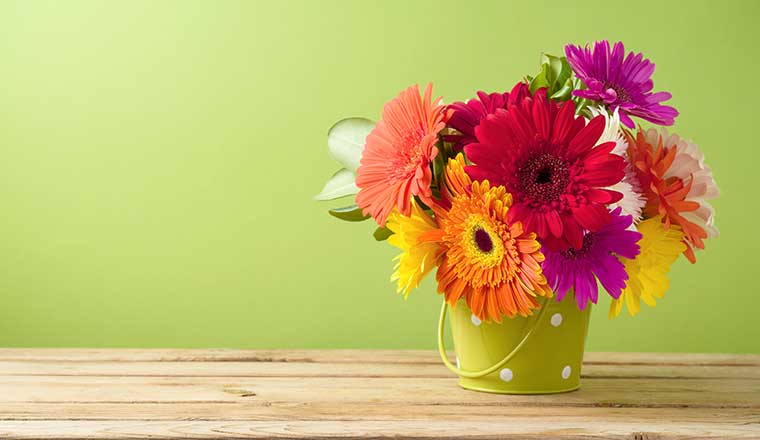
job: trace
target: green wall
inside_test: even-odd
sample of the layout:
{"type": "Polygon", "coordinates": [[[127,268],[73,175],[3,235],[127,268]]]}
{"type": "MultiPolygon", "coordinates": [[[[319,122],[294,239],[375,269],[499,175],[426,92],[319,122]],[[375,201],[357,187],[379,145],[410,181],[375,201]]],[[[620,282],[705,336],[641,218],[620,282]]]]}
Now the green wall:
{"type": "Polygon", "coordinates": [[[671,291],[656,309],[645,309],[640,316],[607,321],[607,299],[593,311],[589,350],[740,352],[760,352],[757,270],[757,158],[759,2],[583,2],[409,2],[143,1],[0,2],[0,346],[237,347],[349,347],[432,348],[440,299],[430,279],[405,302],[389,283],[394,249],[371,240],[371,224],[345,224],[333,219],[311,198],[337,167],[326,155],[326,130],[345,115],[377,118],[384,103],[409,84],[431,82],[447,100],[466,99],[477,90],[506,91],[523,75],[536,72],[540,51],[559,53],[564,43],[617,38],[656,61],[655,88],[670,91],[681,114],[675,129],[701,144],[724,194],[715,204],[722,236],[711,242],[695,268],[682,259],[673,269],[671,291]]]}

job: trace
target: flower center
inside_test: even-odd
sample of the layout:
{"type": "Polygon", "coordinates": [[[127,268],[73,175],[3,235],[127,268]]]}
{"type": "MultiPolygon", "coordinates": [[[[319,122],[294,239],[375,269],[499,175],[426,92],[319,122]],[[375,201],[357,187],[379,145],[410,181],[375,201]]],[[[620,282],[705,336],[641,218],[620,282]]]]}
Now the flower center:
{"type": "Polygon", "coordinates": [[[624,88],[612,83],[606,82],[603,86],[605,90],[610,89],[614,90],[616,94],[618,101],[626,102],[630,101],[630,96],[624,88]]]}
{"type": "Polygon", "coordinates": [[[521,190],[533,200],[545,202],[550,201],[557,200],[566,188],[570,177],[569,167],[565,161],[549,153],[544,153],[531,157],[519,170],[519,179],[522,186],[521,190]]]}
{"type": "Polygon", "coordinates": [[[466,221],[466,225],[462,232],[461,238],[464,250],[471,264],[477,264],[483,267],[492,267],[502,263],[505,253],[505,251],[503,239],[499,232],[499,228],[491,222],[489,218],[476,214],[469,216],[466,221]]]}
{"type": "Polygon", "coordinates": [[[425,133],[420,129],[412,130],[404,134],[402,138],[395,144],[396,151],[396,159],[388,163],[389,167],[389,181],[394,181],[406,179],[413,175],[421,166],[424,159],[422,149],[420,145],[425,133]]]}
{"type": "Polygon", "coordinates": [[[583,236],[583,241],[581,249],[575,249],[571,246],[568,250],[561,251],[561,255],[567,259],[573,260],[584,257],[592,247],[595,241],[594,233],[588,232],[583,236]]]}
{"type": "Polygon", "coordinates": [[[490,253],[493,249],[493,242],[489,233],[481,228],[475,229],[473,237],[476,245],[483,253],[490,253]]]}

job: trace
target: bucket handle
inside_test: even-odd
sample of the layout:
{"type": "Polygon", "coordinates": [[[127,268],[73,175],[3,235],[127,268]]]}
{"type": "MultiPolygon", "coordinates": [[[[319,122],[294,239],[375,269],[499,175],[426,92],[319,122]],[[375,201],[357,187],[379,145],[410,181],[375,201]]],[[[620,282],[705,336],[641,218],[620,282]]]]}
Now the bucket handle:
{"type": "Polygon", "coordinates": [[[442,303],[438,327],[438,344],[439,354],[445,366],[451,371],[461,377],[472,378],[480,378],[492,373],[500,369],[514,357],[534,332],[543,316],[548,305],[550,299],[546,299],[535,319],[533,320],[533,324],[525,334],[517,345],[501,360],[492,366],[479,371],[465,371],[452,364],[447,355],[444,340],[444,336],[445,318],[448,305],[445,298],[442,303]]]}

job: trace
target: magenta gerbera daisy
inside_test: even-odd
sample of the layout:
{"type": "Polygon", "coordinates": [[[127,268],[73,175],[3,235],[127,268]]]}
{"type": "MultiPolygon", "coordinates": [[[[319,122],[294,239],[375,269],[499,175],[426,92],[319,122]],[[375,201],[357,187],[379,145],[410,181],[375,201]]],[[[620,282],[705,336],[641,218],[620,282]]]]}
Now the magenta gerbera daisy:
{"type": "Polygon", "coordinates": [[[616,42],[611,50],[608,40],[595,42],[594,48],[571,45],[564,46],[567,60],[576,75],[588,89],[584,90],[574,90],[574,96],[602,102],[612,110],[619,108],[621,121],[629,128],[636,127],[630,116],[638,117],[658,125],[672,125],[678,112],[675,108],[659,104],[670,99],[672,95],[667,92],[652,93],[653,83],[651,78],[656,66],[648,59],[644,59],[641,53],[635,54],[631,51],[624,59],[625,52],[623,42],[616,42]]]}
{"type": "Polygon", "coordinates": [[[502,185],[513,195],[514,203],[510,211],[511,218],[522,221],[527,230],[535,231],[543,242],[555,249],[583,248],[583,230],[597,231],[609,221],[610,215],[605,205],[620,200],[621,194],[607,188],[621,181],[625,174],[625,160],[612,152],[616,142],[597,143],[605,127],[605,118],[599,115],[587,123],[584,117],[575,115],[575,104],[569,100],[560,105],[546,97],[546,89],[541,89],[532,97],[526,97],[517,105],[510,106],[508,111],[500,109],[482,121],[476,129],[477,142],[466,145],[465,152],[473,165],[467,167],[468,174],[475,180],[487,180],[493,185],[502,185]]]}
{"type": "Polygon", "coordinates": [[[489,115],[495,113],[497,109],[507,109],[509,105],[514,105],[530,94],[527,83],[520,82],[516,84],[510,92],[488,94],[482,91],[477,91],[477,97],[466,102],[455,102],[448,107],[454,111],[447,125],[459,132],[446,137],[447,141],[453,142],[455,151],[461,151],[464,146],[476,141],[475,128],[489,115]]]}
{"type": "Polygon", "coordinates": [[[579,308],[583,310],[590,301],[596,305],[598,298],[597,279],[612,298],[619,298],[628,278],[623,264],[618,257],[633,259],[640,251],[638,243],[642,236],[638,231],[628,229],[632,223],[632,217],[628,215],[621,215],[621,208],[616,208],[611,214],[611,221],[596,232],[586,232],[583,236],[583,246],[579,249],[570,249],[561,251],[541,249],[546,258],[542,266],[549,285],[556,292],[558,302],[572,289],[579,308]]]}

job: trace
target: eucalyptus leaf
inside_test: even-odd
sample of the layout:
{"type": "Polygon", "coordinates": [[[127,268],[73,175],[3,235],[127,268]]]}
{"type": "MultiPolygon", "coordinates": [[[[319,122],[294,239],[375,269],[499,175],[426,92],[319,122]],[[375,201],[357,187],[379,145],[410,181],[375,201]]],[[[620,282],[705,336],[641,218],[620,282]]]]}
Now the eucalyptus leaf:
{"type": "Polygon", "coordinates": [[[393,231],[392,231],[386,227],[379,227],[374,231],[373,236],[377,241],[384,241],[388,239],[389,237],[393,235],[393,231]]]}
{"type": "Polygon", "coordinates": [[[359,191],[355,183],[355,173],[346,169],[341,169],[335,173],[325,185],[321,192],[317,195],[313,199],[322,201],[335,199],[355,194],[359,191]]]}
{"type": "Polygon", "coordinates": [[[362,212],[362,210],[355,205],[334,209],[328,211],[330,215],[342,220],[352,222],[358,222],[366,220],[370,218],[370,216],[365,216],[362,212]]]}
{"type": "Polygon", "coordinates": [[[328,133],[328,149],[330,156],[338,162],[345,168],[351,171],[355,172],[358,167],[365,144],[366,137],[374,127],[375,123],[369,119],[361,118],[348,118],[339,121],[331,127],[328,133]]]}

